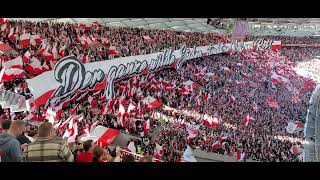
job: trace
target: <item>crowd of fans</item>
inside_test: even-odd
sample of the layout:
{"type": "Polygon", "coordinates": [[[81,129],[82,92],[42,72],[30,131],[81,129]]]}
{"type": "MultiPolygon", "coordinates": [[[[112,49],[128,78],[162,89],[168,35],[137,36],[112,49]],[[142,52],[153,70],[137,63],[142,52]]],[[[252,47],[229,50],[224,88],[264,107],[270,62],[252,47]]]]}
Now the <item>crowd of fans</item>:
{"type": "MultiPolygon", "coordinates": [[[[312,90],[304,88],[304,84],[308,79],[296,74],[292,69],[298,62],[310,60],[318,55],[318,48],[304,48],[294,47],[284,48],[279,52],[266,51],[252,55],[248,52],[234,55],[221,54],[189,60],[184,66],[183,70],[168,69],[146,75],[139,75],[134,78],[119,81],[115,83],[116,97],[107,103],[102,97],[104,92],[88,92],[87,96],[71,102],[69,106],[64,108],[61,115],[55,121],[64,123],[72,114],[72,110],[77,107],[75,115],[81,115],[85,118],[78,125],[79,135],[84,133],[83,129],[96,123],[110,128],[119,129],[123,133],[143,137],[138,141],[134,144],[142,149],[134,153],[145,155],[141,162],[151,162],[154,155],[162,161],[176,162],[181,160],[187,146],[209,152],[213,152],[225,155],[233,156],[239,152],[244,153],[244,159],[250,159],[260,161],[301,161],[300,157],[290,151],[291,145],[301,144],[303,136],[301,131],[294,134],[287,134],[286,127],[289,121],[296,120],[304,122],[312,90]],[[163,106],[153,109],[143,104],[141,100],[149,96],[161,100],[163,106]],[[274,70],[291,82],[276,84],[271,83],[271,76],[274,70]],[[131,102],[136,105],[132,112],[123,116],[118,116],[120,102],[127,110],[131,102]],[[198,87],[191,88],[191,92],[186,95],[182,92],[184,83],[189,80],[193,81],[198,87]],[[199,128],[196,136],[189,140],[186,128],[190,124],[199,128]],[[204,123],[204,115],[214,117],[219,120],[217,125],[209,126],[204,123]],[[269,98],[275,99],[280,108],[272,108],[265,101],[269,98]],[[130,98],[127,94],[127,86],[131,92],[132,87],[140,88],[130,98]],[[253,119],[246,127],[244,124],[244,119],[248,113],[253,119]],[[144,124],[148,120],[151,126],[150,131],[145,131],[144,124]],[[293,101],[292,89],[298,93],[298,100],[293,101]],[[164,90],[164,81],[172,85],[170,90],[164,90]],[[159,154],[156,149],[157,145],[162,146],[163,152],[159,154]],[[201,69],[207,67],[203,75],[197,76],[201,69]],[[162,83],[162,89],[151,89],[155,85],[159,88],[162,83]],[[94,99],[88,102],[88,97],[94,99]]],[[[56,44],[58,48],[66,46],[64,56],[75,55],[80,59],[89,54],[89,62],[113,59],[113,58],[158,52],[169,47],[179,48],[183,43],[190,47],[217,43],[218,41],[209,34],[195,33],[181,33],[169,30],[148,30],[136,28],[115,28],[105,27],[98,24],[93,24],[90,29],[82,28],[75,24],[17,21],[13,21],[9,24],[19,32],[37,34],[52,47],[56,44]],[[101,42],[107,39],[109,43],[103,46],[83,47],[76,39],[83,34],[92,35],[101,42]],[[116,46],[118,54],[110,55],[108,50],[110,46],[116,46]],[[156,41],[151,43],[144,40],[143,35],[149,36],[156,41]]],[[[120,147],[104,149],[90,141],[80,142],[77,137],[74,143],[69,144],[61,138],[68,127],[55,128],[49,123],[42,123],[39,127],[30,123],[25,127],[18,119],[24,119],[31,112],[21,113],[10,113],[8,109],[1,109],[2,128],[8,132],[1,135],[0,148],[5,153],[12,153],[2,147],[9,142],[16,145],[10,148],[20,149],[1,160],[6,161],[56,161],[103,162],[127,162],[134,161],[132,156],[127,155],[120,158],[120,147]],[[43,144],[54,149],[59,152],[59,157],[53,156],[50,151],[40,157],[38,153],[39,144],[43,144]],[[14,120],[12,126],[9,119],[14,120]]],[[[0,41],[7,43],[22,56],[28,50],[43,63],[53,66],[36,52],[41,46],[23,48],[19,46],[19,40],[10,41],[7,36],[0,36],[0,41]]],[[[1,87],[27,96],[31,96],[24,79],[16,79],[5,83],[1,87]]],[[[298,38],[290,37],[271,37],[248,37],[248,40],[255,38],[264,38],[278,40],[287,43],[315,43],[317,38],[302,37],[298,38]]],[[[37,120],[44,121],[46,110],[41,107],[35,114],[37,120]]],[[[2,60],[13,59],[18,55],[9,55],[8,57],[2,56],[2,60]]],[[[28,74],[27,78],[33,77],[28,74]]]]}

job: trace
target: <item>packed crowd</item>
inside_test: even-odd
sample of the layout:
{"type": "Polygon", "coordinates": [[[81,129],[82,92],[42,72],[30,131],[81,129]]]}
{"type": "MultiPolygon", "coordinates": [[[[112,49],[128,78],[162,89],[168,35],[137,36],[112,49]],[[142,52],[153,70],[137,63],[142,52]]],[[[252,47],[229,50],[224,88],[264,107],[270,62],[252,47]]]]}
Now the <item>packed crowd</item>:
{"type": "MultiPolygon", "coordinates": [[[[79,135],[83,134],[94,125],[101,125],[120,130],[124,133],[142,137],[142,141],[134,143],[142,149],[133,153],[146,155],[141,161],[153,161],[151,156],[155,156],[163,161],[175,162],[180,161],[187,146],[211,152],[232,156],[236,154],[243,154],[243,159],[250,159],[260,161],[301,161],[301,155],[290,152],[293,145],[301,145],[303,136],[301,131],[293,134],[287,134],[286,127],[289,121],[296,120],[304,123],[312,88],[304,86],[308,79],[296,74],[292,69],[297,62],[309,60],[317,55],[319,50],[315,48],[284,48],[279,52],[267,51],[259,53],[246,52],[241,54],[229,55],[222,54],[190,60],[185,64],[183,70],[166,69],[161,72],[135,76],[115,83],[116,96],[111,101],[105,101],[103,91],[93,92],[87,92],[64,108],[56,118],[56,122],[62,124],[54,127],[47,123],[41,124],[39,128],[34,125],[29,125],[24,129],[19,121],[14,121],[14,125],[9,127],[9,119],[15,120],[24,119],[32,113],[37,121],[45,121],[46,111],[42,106],[37,112],[16,113],[10,113],[8,109],[1,109],[1,118],[4,123],[2,127],[17,136],[25,154],[20,153],[20,160],[33,161],[43,161],[48,159],[33,159],[32,148],[36,148],[32,142],[38,143],[47,138],[57,136],[51,143],[53,147],[59,145],[60,157],[66,161],[93,161],[106,162],[133,161],[131,156],[120,157],[120,149],[116,148],[103,150],[91,141],[80,142],[77,135],[74,142],[65,145],[68,140],[60,140],[68,129],[66,125],[70,117],[80,117],[84,118],[77,124],[79,135]],[[147,97],[153,97],[161,101],[162,105],[154,108],[142,101],[147,97]],[[282,82],[275,83],[270,79],[274,71],[282,78],[282,82]],[[271,99],[275,101],[278,107],[266,103],[266,99],[271,99]],[[195,130],[190,137],[190,125],[195,130]],[[185,85],[188,80],[192,84],[185,85]],[[161,130],[153,134],[157,129],[161,130]],[[123,112],[122,108],[128,111],[123,112]]],[[[157,52],[170,47],[178,48],[182,43],[191,46],[196,46],[217,43],[217,40],[208,35],[197,33],[179,33],[168,30],[144,30],[136,28],[111,28],[93,24],[90,29],[73,24],[53,23],[36,23],[19,21],[10,23],[10,27],[17,27],[15,32],[36,33],[52,47],[66,47],[63,56],[76,55],[80,59],[89,54],[88,62],[112,59],[112,58],[157,52]],[[94,36],[103,46],[86,47],[74,40],[84,34],[94,36]],[[118,53],[110,55],[108,50],[110,46],[116,46],[118,53]],[[151,43],[144,40],[146,34],[156,41],[151,43]]],[[[24,48],[20,47],[18,38],[11,42],[6,35],[1,37],[0,41],[10,44],[22,57],[27,49],[43,63],[52,66],[43,55],[36,53],[43,45],[31,46],[24,48]]],[[[3,88],[14,91],[27,96],[31,96],[23,78],[3,83],[3,88]]],[[[294,43],[314,43],[314,38],[294,38],[294,43]]],[[[263,37],[291,42],[289,37],[263,37]]],[[[13,54],[1,59],[3,60],[15,58],[13,54]]],[[[0,141],[0,146],[7,142],[6,136],[4,142],[0,141]]],[[[33,77],[28,73],[27,78],[33,77]]]]}

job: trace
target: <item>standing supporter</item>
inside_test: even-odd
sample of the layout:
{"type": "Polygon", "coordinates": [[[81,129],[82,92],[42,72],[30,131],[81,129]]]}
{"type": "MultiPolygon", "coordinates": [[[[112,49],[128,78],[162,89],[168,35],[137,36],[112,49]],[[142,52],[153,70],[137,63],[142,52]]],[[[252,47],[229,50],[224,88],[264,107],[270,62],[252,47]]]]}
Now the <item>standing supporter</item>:
{"type": "Polygon", "coordinates": [[[108,160],[106,150],[99,146],[95,146],[93,149],[93,161],[91,162],[107,162],[108,160]]]}
{"type": "Polygon", "coordinates": [[[25,161],[32,162],[72,162],[74,159],[74,157],[71,151],[70,151],[66,142],[60,140],[56,138],[52,124],[48,122],[43,122],[39,127],[38,131],[39,137],[35,142],[30,144],[25,150],[24,153],[24,157],[25,161]]]}
{"type": "Polygon", "coordinates": [[[135,160],[133,156],[128,154],[124,155],[122,158],[122,162],[135,162],[135,160]]]}
{"type": "Polygon", "coordinates": [[[0,141],[1,161],[4,162],[21,162],[22,160],[22,154],[21,149],[25,147],[25,144],[21,145],[17,139],[17,138],[25,129],[25,124],[22,120],[17,120],[12,122],[8,131],[1,134],[0,137],[0,141]]]}
{"type": "Polygon", "coordinates": [[[94,144],[92,140],[88,140],[83,143],[83,151],[79,153],[79,154],[76,159],[76,162],[92,162],[93,160],[93,153],[92,153],[94,148],[94,144]]]}
{"type": "Polygon", "coordinates": [[[2,125],[2,131],[1,129],[0,133],[3,132],[7,132],[9,129],[12,122],[11,120],[4,120],[1,125],[2,125]]]}

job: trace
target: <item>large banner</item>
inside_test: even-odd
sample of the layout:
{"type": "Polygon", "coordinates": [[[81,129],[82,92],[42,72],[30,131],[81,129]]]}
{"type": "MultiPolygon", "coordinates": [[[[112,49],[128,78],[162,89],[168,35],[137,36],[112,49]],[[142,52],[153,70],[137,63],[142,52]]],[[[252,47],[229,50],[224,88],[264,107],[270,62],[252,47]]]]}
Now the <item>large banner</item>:
{"type": "Polygon", "coordinates": [[[77,97],[78,94],[87,90],[98,90],[105,89],[105,94],[108,100],[114,98],[114,82],[121,79],[134,76],[141,73],[146,74],[150,72],[159,70],[168,67],[176,68],[178,71],[186,61],[195,58],[233,51],[237,52],[239,51],[269,47],[270,49],[270,42],[266,43],[263,41],[258,43],[253,42],[247,42],[227,44],[221,43],[217,45],[188,48],[185,45],[178,50],[171,49],[167,49],[161,52],[151,54],[134,56],[118,58],[110,60],[84,64],[74,56],[65,57],[56,64],[54,70],[44,73],[34,78],[27,80],[29,88],[34,96],[35,101],[35,105],[55,106],[59,103],[69,101],[77,97]]]}

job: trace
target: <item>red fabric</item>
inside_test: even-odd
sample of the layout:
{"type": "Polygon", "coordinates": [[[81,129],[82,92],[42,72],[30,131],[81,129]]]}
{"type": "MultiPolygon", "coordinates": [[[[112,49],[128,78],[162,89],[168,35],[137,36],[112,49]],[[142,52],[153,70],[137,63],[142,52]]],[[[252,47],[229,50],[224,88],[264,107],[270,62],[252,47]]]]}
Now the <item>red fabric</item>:
{"type": "Polygon", "coordinates": [[[3,129],[3,128],[0,127],[0,133],[2,133],[3,129]]]}
{"type": "Polygon", "coordinates": [[[82,152],[77,156],[76,161],[77,162],[92,162],[93,158],[93,154],[89,152],[82,152]]]}

